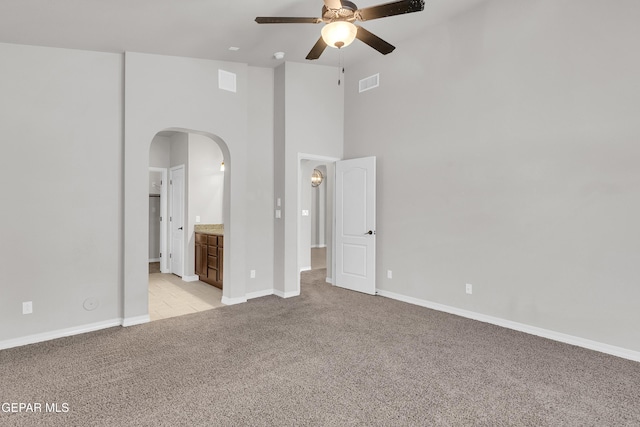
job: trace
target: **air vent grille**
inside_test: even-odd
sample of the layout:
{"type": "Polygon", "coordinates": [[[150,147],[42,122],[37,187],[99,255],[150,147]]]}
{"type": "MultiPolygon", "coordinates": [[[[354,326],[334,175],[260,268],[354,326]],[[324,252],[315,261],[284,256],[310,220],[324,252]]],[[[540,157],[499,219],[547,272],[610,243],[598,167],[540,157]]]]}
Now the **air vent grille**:
{"type": "Polygon", "coordinates": [[[359,83],[359,91],[360,93],[368,90],[373,89],[379,86],[379,73],[376,74],[365,78],[360,80],[359,83]]]}
{"type": "Polygon", "coordinates": [[[219,87],[220,89],[232,92],[236,92],[236,74],[222,70],[219,70],[219,87]]]}

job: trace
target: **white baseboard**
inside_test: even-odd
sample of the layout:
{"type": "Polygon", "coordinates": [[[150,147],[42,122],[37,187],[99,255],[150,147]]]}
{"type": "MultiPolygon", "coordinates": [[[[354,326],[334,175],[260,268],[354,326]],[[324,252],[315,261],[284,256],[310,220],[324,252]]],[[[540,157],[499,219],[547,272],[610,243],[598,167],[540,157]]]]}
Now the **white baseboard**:
{"type": "Polygon", "coordinates": [[[310,266],[306,266],[308,267],[302,267],[300,268],[300,272],[307,271],[309,271],[313,268],[310,266]]]}
{"type": "Polygon", "coordinates": [[[118,318],[74,327],[56,330],[48,332],[30,335],[18,338],[0,341],[0,350],[32,344],[69,336],[85,333],[108,328],[122,325],[122,319],[118,318]]]}
{"type": "Polygon", "coordinates": [[[147,313],[147,315],[136,316],[132,317],[124,318],[121,323],[123,327],[126,327],[138,325],[151,322],[150,321],[150,317],[147,313]]]}
{"type": "Polygon", "coordinates": [[[333,283],[333,279],[330,277],[326,277],[326,283],[334,284],[333,283]]]}
{"type": "Polygon", "coordinates": [[[167,274],[165,273],[171,273],[171,270],[169,269],[161,269],[161,273],[167,274]]]}
{"type": "Polygon", "coordinates": [[[233,305],[247,302],[247,299],[245,295],[245,297],[241,297],[231,298],[223,296],[221,300],[221,303],[227,305],[233,305]]]}
{"type": "Polygon", "coordinates": [[[183,281],[188,282],[194,282],[199,280],[199,276],[198,275],[194,275],[190,276],[184,275],[182,278],[183,281]]]}
{"type": "Polygon", "coordinates": [[[577,346],[631,360],[640,362],[640,352],[635,351],[566,334],[533,326],[487,315],[416,298],[403,295],[383,290],[376,290],[377,295],[440,311],[483,322],[492,324],[506,328],[577,346]]]}
{"type": "Polygon", "coordinates": [[[326,244],[317,244],[315,245],[311,245],[311,248],[326,248],[326,244]]]}
{"type": "Polygon", "coordinates": [[[155,262],[159,262],[162,260],[159,258],[152,258],[154,259],[149,259],[149,263],[155,262]]]}
{"type": "Polygon", "coordinates": [[[300,291],[299,289],[296,291],[285,292],[277,290],[274,289],[274,295],[278,296],[282,298],[289,298],[293,297],[298,296],[300,295],[300,291]]]}
{"type": "Polygon", "coordinates": [[[268,290],[259,291],[248,293],[246,295],[246,299],[248,300],[252,299],[266,296],[275,294],[273,289],[266,289],[268,290]]]}

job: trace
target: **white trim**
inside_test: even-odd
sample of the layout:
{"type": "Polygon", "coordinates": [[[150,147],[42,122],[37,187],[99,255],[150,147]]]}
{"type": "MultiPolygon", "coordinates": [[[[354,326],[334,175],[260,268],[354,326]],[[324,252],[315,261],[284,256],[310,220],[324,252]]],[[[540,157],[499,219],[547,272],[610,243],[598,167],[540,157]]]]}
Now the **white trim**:
{"type": "MultiPolygon", "coordinates": [[[[182,170],[183,179],[182,184],[182,205],[177,207],[180,211],[183,224],[183,231],[181,241],[179,244],[182,260],[180,275],[173,271],[172,261],[169,258],[168,265],[169,272],[175,274],[179,277],[183,277],[186,271],[187,255],[185,244],[186,236],[186,232],[184,229],[184,224],[188,222],[186,217],[185,219],[185,205],[187,202],[186,186],[187,176],[187,169],[185,163],[169,168],[169,186],[172,186],[173,174],[175,171],[182,170]]],[[[173,247],[173,238],[171,226],[172,221],[168,221],[168,242],[167,246],[169,255],[176,251],[173,247]]],[[[168,189],[168,217],[173,218],[175,206],[173,206],[173,193],[168,189]]]]}
{"type": "Polygon", "coordinates": [[[375,294],[385,297],[432,309],[491,324],[561,342],[627,359],[640,362],[640,352],[635,351],[566,334],[521,323],[516,322],[483,314],[445,305],[433,302],[378,289],[375,294]]]}
{"type": "Polygon", "coordinates": [[[326,277],[325,281],[327,282],[325,283],[333,284],[333,279],[330,277],[326,277]]]}
{"type": "Polygon", "coordinates": [[[160,262],[161,259],[159,258],[152,258],[154,259],[149,259],[149,263],[158,262],[160,262]]]}
{"type": "Polygon", "coordinates": [[[275,289],[274,290],[274,295],[275,295],[282,298],[288,298],[295,297],[300,295],[300,289],[299,289],[295,291],[287,292],[283,292],[279,290],[275,289]]]}
{"type": "Polygon", "coordinates": [[[248,300],[256,298],[258,298],[274,294],[274,289],[267,289],[265,290],[248,293],[246,295],[246,299],[248,300]]]}
{"type": "Polygon", "coordinates": [[[199,280],[199,276],[197,275],[195,275],[189,276],[186,275],[182,277],[182,280],[186,282],[194,282],[199,280]]]}
{"type": "Polygon", "coordinates": [[[124,318],[121,323],[123,327],[128,327],[142,324],[151,322],[150,321],[150,317],[147,313],[147,315],[136,316],[127,318],[124,318]]]}
{"type": "Polygon", "coordinates": [[[313,244],[312,243],[311,248],[326,248],[326,244],[313,244]]]}
{"type": "Polygon", "coordinates": [[[247,299],[245,295],[245,297],[241,297],[231,298],[223,296],[221,300],[221,303],[227,305],[234,305],[247,302],[247,299]]]}
{"type": "Polygon", "coordinates": [[[32,344],[51,340],[64,337],[76,335],[117,326],[122,325],[122,320],[118,318],[79,326],[30,335],[18,338],[0,341],[0,350],[32,344]]]}
{"type": "MultiPolygon", "coordinates": [[[[161,172],[162,180],[162,184],[160,194],[161,210],[160,214],[162,219],[160,226],[160,253],[169,254],[169,249],[167,241],[168,221],[168,202],[167,198],[168,194],[168,168],[149,167],[149,172],[161,172]]],[[[154,262],[160,262],[160,267],[161,273],[170,273],[168,265],[168,255],[154,260],[154,262]]]]}
{"type": "Polygon", "coordinates": [[[300,268],[300,272],[307,271],[313,270],[312,269],[312,267],[310,266],[306,266],[308,267],[302,267],[300,268]]]}

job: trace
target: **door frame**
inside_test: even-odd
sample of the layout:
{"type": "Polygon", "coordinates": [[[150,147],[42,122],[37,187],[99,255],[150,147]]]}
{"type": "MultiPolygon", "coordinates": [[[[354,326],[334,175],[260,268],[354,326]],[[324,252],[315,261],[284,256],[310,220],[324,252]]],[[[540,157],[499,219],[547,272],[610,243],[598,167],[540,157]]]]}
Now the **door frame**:
{"type": "MultiPolygon", "coordinates": [[[[184,164],[174,166],[169,169],[169,177],[170,181],[173,172],[180,169],[183,171],[183,175],[182,196],[183,202],[180,208],[181,215],[183,223],[183,231],[180,245],[180,249],[182,256],[181,261],[182,267],[181,265],[182,271],[180,277],[185,276],[185,236],[184,223],[186,222],[185,215],[185,205],[184,201],[186,200],[186,168],[184,164]]],[[[171,221],[167,221],[167,225],[169,236],[168,248],[171,255],[173,252],[173,241],[171,227],[171,221]]],[[[169,197],[169,213],[172,217],[174,208],[173,204],[173,198],[169,197]]],[[[171,261],[168,261],[168,272],[175,274],[172,268],[171,261]]]]}
{"type": "Polygon", "coordinates": [[[160,233],[160,249],[161,253],[160,262],[160,269],[161,273],[167,273],[169,270],[168,259],[170,258],[166,255],[170,252],[167,243],[168,205],[167,200],[168,176],[168,172],[167,168],[149,167],[149,172],[161,172],[162,176],[162,183],[160,193],[160,214],[161,218],[160,233]]]}
{"type": "MultiPolygon", "coordinates": [[[[301,274],[301,266],[299,260],[299,256],[301,248],[301,228],[302,218],[301,214],[302,206],[302,160],[315,161],[319,161],[331,164],[342,159],[339,158],[299,152],[297,160],[297,200],[296,223],[296,258],[297,288],[294,294],[299,296],[301,288],[300,284],[301,274]]],[[[326,220],[330,220],[332,225],[331,260],[331,274],[326,277],[327,283],[334,283],[335,265],[335,207],[333,203],[331,210],[327,209],[326,214],[326,220]]],[[[326,177],[331,179],[332,183],[335,182],[335,173],[334,176],[326,177]]]]}

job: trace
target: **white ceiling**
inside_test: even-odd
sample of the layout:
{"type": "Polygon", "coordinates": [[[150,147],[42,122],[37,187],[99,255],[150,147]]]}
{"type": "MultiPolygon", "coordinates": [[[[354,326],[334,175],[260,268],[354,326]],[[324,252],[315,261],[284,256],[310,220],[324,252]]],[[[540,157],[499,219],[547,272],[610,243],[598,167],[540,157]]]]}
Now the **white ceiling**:
{"type": "MultiPolygon", "coordinates": [[[[0,0],[0,42],[112,52],[130,51],[241,62],[255,66],[274,67],[283,62],[272,57],[274,52],[281,51],[286,52],[285,61],[306,62],[305,57],[319,37],[322,24],[258,24],[254,22],[255,16],[282,16],[321,17],[322,0],[35,0],[0,0]],[[228,51],[229,46],[240,47],[238,52],[228,51]]],[[[427,0],[425,11],[369,21],[360,24],[401,50],[403,40],[416,36],[427,28],[451,17],[484,0],[427,0]]],[[[347,65],[372,55],[381,55],[357,40],[343,51],[343,62],[347,65]]],[[[327,48],[321,58],[313,63],[332,65],[338,64],[338,49],[327,48]]],[[[360,0],[354,2],[361,8],[388,2],[384,0],[360,0]]]]}

